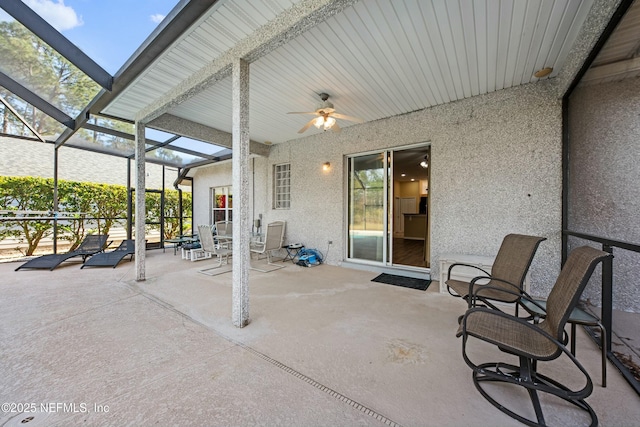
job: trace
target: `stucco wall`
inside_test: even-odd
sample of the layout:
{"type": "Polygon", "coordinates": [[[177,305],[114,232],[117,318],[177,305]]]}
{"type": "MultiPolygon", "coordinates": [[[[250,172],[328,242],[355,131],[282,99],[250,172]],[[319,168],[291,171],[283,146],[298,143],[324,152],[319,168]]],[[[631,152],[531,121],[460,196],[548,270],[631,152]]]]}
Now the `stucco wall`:
{"type": "MultiPolygon", "coordinates": [[[[640,245],[640,222],[637,217],[640,209],[640,168],[637,163],[640,158],[640,78],[580,88],[571,95],[569,107],[569,131],[570,151],[568,225],[570,230],[640,245]]],[[[637,279],[640,275],[640,254],[614,248],[614,307],[622,310],[640,312],[640,288],[637,284],[637,279]]],[[[601,300],[600,286],[597,275],[588,285],[584,297],[599,305],[601,300]]],[[[570,239],[571,246],[587,243],[576,239],[570,239]]]]}
{"type": "MultiPolygon", "coordinates": [[[[64,146],[59,149],[58,160],[58,178],[64,180],[71,180],[123,185],[127,184],[127,160],[122,158],[64,146]]],[[[26,140],[4,137],[0,137],[0,175],[7,176],[31,176],[47,178],[53,178],[54,158],[54,145],[26,140]]],[[[162,189],[162,166],[155,164],[147,163],[146,167],[147,175],[146,180],[147,188],[162,189]]],[[[173,183],[177,177],[177,170],[168,167],[165,174],[165,185],[167,189],[173,189],[173,183]]],[[[132,161],[132,187],[135,183],[135,169],[132,161]]]]}
{"type": "MultiPolygon", "coordinates": [[[[533,293],[546,295],[555,281],[560,264],[561,190],[561,105],[544,82],[500,91],[404,115],[346,128],[341,133],[325,132],[273,146],[268,159],[256,159],[256,196],[256,212],[264,214],[266,220],[282,219],[287,221],[287,239],[327,252],[329,239],[333,241],[326,261],[337,265],[344,259],[345,223],[345,155],[430,141],[432,174],[430,188],[432,220],[432,277],[437,277],[439,255],[445,253],[495,255],[504,236],[510,232],[544,236],[548,239],[541,246],[531,268],[533,293]],[[272,176],[273,164],[291,162],[292,190],[291,210],[271,210],[272,176]],[[331,162],[331,172],[322,172],[322,163],[331,162]]],[[[200,169],[195,176],[195,219],[207,218],[202,210],[206,201],[197,201],[209,186],[230,184],[230,166],[220,165],[200,169]]]]}

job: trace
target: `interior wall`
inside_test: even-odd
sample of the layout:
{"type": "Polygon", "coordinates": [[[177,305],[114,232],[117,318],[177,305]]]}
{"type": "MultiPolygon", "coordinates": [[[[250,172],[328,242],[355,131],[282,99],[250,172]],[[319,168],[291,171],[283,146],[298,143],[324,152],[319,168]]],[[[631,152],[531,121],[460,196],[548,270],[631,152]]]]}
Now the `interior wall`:
{"type": "MultiPolygon", "coordinates": [[[[561,245],[561,103],[548,89],[544,82],[534,84],[504,90],[412,113],[345,128],[340,133],[328,132],[314,133],[304,138],[274,145],[268,158],[257,167],[265,182],[257,180],[256,193],[266,195],[256,206],[269,220],[279,219],[287,221],[287,242],[299,242],[328,254],[327,263],[339,265],[345,257],[346,155],[431,141],[431,178],[430,187],[432,228],[431,243],[432,278],[438,276],[438,258],[444,253],[495,255],[505,234],[519,233],[543,236],[548,239],[540,247],[531,268],[533,293],[543,295],[547,294],[559,273],[561,245]],[[291,210],[271,210],[273,164],[291,163],[292,195],[291,210]],[[332,163],[330,171],[324,172],[321,165],[326,162],[332,163]]],[[[214,182],[230,184],[230,168],[227,181],[217,176],[225,171],[224,166],[212,166],[204,169],[219,172],[197,172],[194,198],[198,212],[199,196],[214,182]]]]}
{"type": "MultiPolygon", "coordinates": [[[[571,231],[579,232],[636,244],[640,244],[640,223],[637,216],[640,211],[640,169],[637,164],[640,157],[640,77],[617,82],[577,88],[569,100],[569,161],[568,226],[571,231]]],[[[629,311],[640,312],[640,288],[636,285],[640,272],[640,254],[614,248],[614,308],[629,311]]],[[[601,291],[597,276],[593,278],[583,295],[596,305],[601,303],[601,291]]],[[[570,239],[570,244],[574,246],[586,243],[575,239],[570,239]]]]}

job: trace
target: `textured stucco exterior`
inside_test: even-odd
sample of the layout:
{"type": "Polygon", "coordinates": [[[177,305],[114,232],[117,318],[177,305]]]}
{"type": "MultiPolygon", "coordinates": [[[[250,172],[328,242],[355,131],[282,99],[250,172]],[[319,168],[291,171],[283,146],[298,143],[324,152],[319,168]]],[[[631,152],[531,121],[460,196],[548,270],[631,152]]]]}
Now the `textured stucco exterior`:
{"type": "MultiPolygon", "coordinates": [[[[346,128],[339,134],[321,133],[273,146],[267,158],[254,158],[252,171],[251,200],[254,217],[263,213],[265,222],[278,219],[287,221],[286,242],[299,242],[328,253],[327,263],[339,264],[345,259],[346,219],[346,155],[399,147],[425,142],[431,143],[431,276],[438,277],[438,259],[444,253],[495,255],[505,234],[514,232],[544,236],[548,239],[541,245],[531,267],[531,290],[534,295],[546,296],[552,287],[560,268],[562,208],[562,125],[561,99],[569,88],[619,4],[621,0],[595,0],[583,27],[557,77],[398,116],[346,128]],[[292,205],[290,210],[272,210],[273,164],[291,163],[292,205]],[[321,164],[331,162],[331,172],[322,172],[321,164]]],[[[208,188],[217,185],[229,185],[231,173],[227,165],[205,167],[195,173],[196,191],[207,198],[199,201],[195,194],[195,222],[208,220],[208,188]]]]}
{"type": "MultiPolygon", "coordinates": [[[[531,268],[532,292],[545,295],[553,284],[560,267],[561,189],[561,104],[545,82],[495,92],[404,115],[346,128],[341,133],[325,132],[273,146],[269,158],[255,158],[251,193],[256,195],[252,212],[264,214],[264,221],[287,220],[287,242],[299,242],[326,253],[328,240],[333,240],[327,259],[328,263],[339,264],[345,259],[346,155],[398,147],[424,142],[431,143],[431,276],[437,277],[439,255],[445,253],[495,255],[504,236],[510,232],[544,236],[548,239],[541,246],[531,268]],[[291,163],[291,210],[273,210],[271,205],[273,164],[291,163]],[[332,163],[330,172],[321,171],[324,161],[332,163]]],[[[197,169],[194,180],[194,223],[208,222],[208,188],[230,184],[231,174],[229,163],[197,169]]]]}
{"type": "MultiPolygon", "coordinates": [[[[578,88],[571,96],[569,107],[569,176],[568,225],[570,230],[636,244],[640,244],[640,223],[637,216],[640,211],[640,169],[637,162],[640,157],[640,79],[636,78],[618,82],[578,88]]],[[[636,284],[640,273],[640,254],[614,248],[614,308],[629,311],[640,312],[640,287],[636,284]]],[[[598,277],[593,277],[583,296],[599,306],[601,299],[598,277]]],[[[571,238],[570,243],[574,246],[586,242],[571,238]]]]}

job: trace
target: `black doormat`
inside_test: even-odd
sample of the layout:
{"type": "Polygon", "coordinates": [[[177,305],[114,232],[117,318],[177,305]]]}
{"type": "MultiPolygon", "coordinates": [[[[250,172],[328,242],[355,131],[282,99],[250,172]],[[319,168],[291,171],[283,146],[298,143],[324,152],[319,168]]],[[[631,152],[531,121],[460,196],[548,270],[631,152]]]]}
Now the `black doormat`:
{"type": "Polygon", "coordinates": [[[424,291],[428,288],[431,283],[431,280],[413,278],[383,273],[373,279],[371,281],[382,283],[415,289],[424,291]]]}

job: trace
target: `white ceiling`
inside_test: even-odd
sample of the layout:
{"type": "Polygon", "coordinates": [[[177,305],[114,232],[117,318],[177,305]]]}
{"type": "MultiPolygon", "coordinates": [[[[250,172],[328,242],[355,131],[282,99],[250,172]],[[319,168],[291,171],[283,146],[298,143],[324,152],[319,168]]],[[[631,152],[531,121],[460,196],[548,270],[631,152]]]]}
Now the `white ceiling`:
{"type": "MultiPolygon", "coordinates": [[[[594,0],[393,0],[361,0],[250,64],[250,137],[254,141],[279,143],[300,137],[297,131],[311,118],[303,115],[286,115],[290,111],[314,111],[320,92],[330,93],[337,112],[371,121],[535,81],[534,72],[545,67],[553,67],[552,79],[560,70],[594,0]]],[[[153,65],[101,112],[133,121],[139,112],[242,40],[301,0],[225,0],[219,2],[188,31],[158,58],[153,65]]],[[[231,81],[227,77],[167,111],[171,114],[231,133],[231,81]]],[[[352,122],[337,120],[341,127],[351,126],[352,122]]],[[[319,131],[312,127],[305,135],[319,131]]]]}

